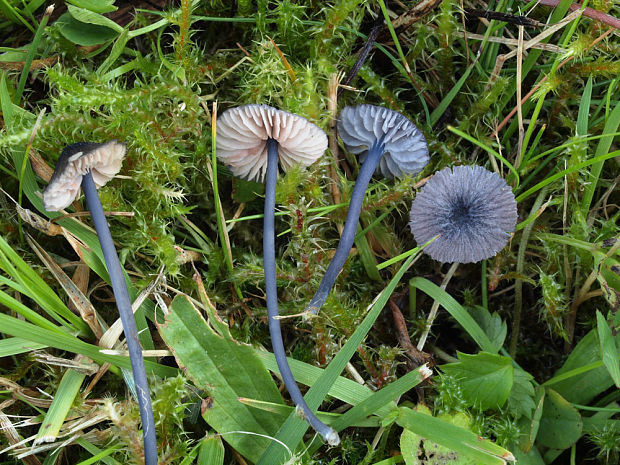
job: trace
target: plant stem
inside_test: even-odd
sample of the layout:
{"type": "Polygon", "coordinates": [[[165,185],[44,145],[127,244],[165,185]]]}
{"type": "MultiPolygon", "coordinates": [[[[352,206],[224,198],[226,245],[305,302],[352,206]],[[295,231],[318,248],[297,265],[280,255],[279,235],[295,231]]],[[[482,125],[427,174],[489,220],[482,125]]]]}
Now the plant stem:
{"type": "Polygon", "coordinates": [[[145,465],[156,465],[158,461],[154,419],[142,351],[138,338],[137,326],[133,315],[131,302],[126,282],[97,191],[91,172],[83,176],[82,186],[103,253],[120,316],[128,348],[138,400],[142,423],[144,440],[145,465]]]}
{"type": "Polygon", "coordinates": [[[323,438],[329,445],[337,445],[339,441],[338,435],[335,430],[321,422],[310,409],[304,399],[296,383],[287,361],[281,331],[278,307],[275,254],[275,216],[276,188],[278,165],[278,144],[276,140],[269,138],[267,142],[268,152],[268,161],[266,179],[264,213],[264,229],[263,244],[265,285],[268,313],[268,322],[274,355],[284,383],[296,406],[302,410],[305,418],[310,424],[323,438]]]}
{"type": "Polygon", "coordinates": [[[364,196],[366,189],[384,151],[384,145],[382,141],[377,141],[370,149],[368,155],[361,168],[350,199],[349,208],[339,244],[332,260],[315,294],[306,308],[306,311],[315,314],[320,310],[344,265],[348,256],[354,241],[364,196]]]}

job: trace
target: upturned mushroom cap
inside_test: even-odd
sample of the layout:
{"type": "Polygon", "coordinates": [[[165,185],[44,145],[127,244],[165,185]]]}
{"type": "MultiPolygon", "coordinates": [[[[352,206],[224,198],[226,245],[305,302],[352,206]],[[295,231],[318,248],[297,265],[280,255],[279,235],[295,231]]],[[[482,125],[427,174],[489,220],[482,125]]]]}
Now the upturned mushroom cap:
{"type": "Polygon", "coordinates": [[[279,144],[279,159],[284,172],[295,165],[308,166],[316,161],[327,149],[327,138],[323,130],[304,118],[266,105],[251,104],[226,110],[217,120],[217,157],[232,170],[234,175],[244,179],[264,182],[267,165],[267,138],[275,139],[279,144]]]}
{"type": "Polygon", "coordinates": [[[43,191],[43,198],[44,206],[47,211],[59,211],[69,206],[76,198],[79,192],[83,176],[90,170],[97,188],[102,187],[120,171],[123,159],[126,153],[126,145],[113,140],[106,143],[79,142],[66,146],[63,150],[58,160],[53,174],[49,183],[43,191]]]}
{"type": "Polygon", "coordinates": [[[416,242],[421,245],[436,236],[441,235],[423,250],[436,261],[445,262],[472,263],[495,256],[507,243],[515,227],[517,219],[517,211],[515,198],[511,189],[500,176],[479,166],[455,166],[442,169],[431,178],[417,195],[412,205],[410,225],[416,242]]]}
{"type": "Polygon", "coordinates": [[[360,160],[364,161],[368,154],[368,150],[378,141],[384,143],[384,152],[377,169],[386,178],[400,177],[407,174],[414,175],[421,171],[429,161],[428,147],[423,134],[412,122],[400,113],[386,108],[368,104],[363,104],[353,107],[349,106],[344,108],[340,114],[338,122],[338,129],[339,135],[349,152],[360,155],[360,160]]]}

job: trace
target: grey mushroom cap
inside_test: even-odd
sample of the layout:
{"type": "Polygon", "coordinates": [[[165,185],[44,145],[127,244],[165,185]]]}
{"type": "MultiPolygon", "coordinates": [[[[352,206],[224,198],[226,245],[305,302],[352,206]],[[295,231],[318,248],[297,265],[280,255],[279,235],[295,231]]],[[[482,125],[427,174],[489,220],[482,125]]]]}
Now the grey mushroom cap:
{"type": "Polygon", "coordinates": [[[46,211],[59,211],[69,206],[78,196],[83,176],[90,171],[97,188],[102,187],[120,171],[126,152],[126,145],[115,140],[104,143],[80,142],[69,145],[64,148],[58,160],[53,174],[48,184],[43,191],[43,201],[46,211]]]}
{"type": "Polygon", "coordinates": [[[265,105],[251,104],[226,110],[217,120],[217,136],[216,140],[217,156],[223,163],[229,167],[235,176],[249,180],[263,182],[267,167],[267,140],[271,138],[277,140],[280,166],[285,171],[296,165],[308,166],[315,162],[327,149],[327,138],[323,130],[303,117],[265,105]]]}
{"type": "Polygon", "coordinates": [[[368,104],[363,104],[353,107],[349,106],[344,108],[339,115],[338,126],[339,135],[348,151],[359,155],[362,163],[367,156],[369,150],[378,140],[384,144],[384,153],[376,169],[386,178],[400,177],[404,175],[414,175],[421,171],[429,161],[429,153],[427,144],[423,134],[409,119],[397,112],[386,108],[368,104]]]}
{"type": "Polygon", "coordinates": [[[418,245],[422,245],[437,235],[441,236],[424,249],[433,259],[442,262],[473,263],[492,257],[505,247],[515,228],[517,220],[517,205],[512,190],[500,176],[479,166],[455,166],[442,169],[431,178],[417,195],[412,205],[410,227],[418,245]]]}

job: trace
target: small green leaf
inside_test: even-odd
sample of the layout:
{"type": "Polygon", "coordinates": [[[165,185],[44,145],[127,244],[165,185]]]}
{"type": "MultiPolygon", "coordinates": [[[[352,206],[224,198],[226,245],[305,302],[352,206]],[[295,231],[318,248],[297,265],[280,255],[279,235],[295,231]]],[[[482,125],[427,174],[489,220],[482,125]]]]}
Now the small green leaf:
{"type": "Polygon", "coordinates": [[[583,427],[583,423],[580,415],[576,409],[565,399],[553,389],[547,388],[545,400],[537,438],[537,443],[548,448],[563,450],[568,448],[578,441],[581,436],[583,427]]]}
{"type": "Polygon", "coordinates": [[[220,435],[216,435],[214,436],[209,436],[202,440],[200,447],[200,451],[198,456],[197,465],[222,465],[224,462],[225,451],[220,435]]]}
{"type": "Polygon", "coordinates": [[[508,398],[508,408],[515,416],[517,418],[524,416],[528,418],[532,418],[532,412],[536,405],[533,399],[534,399],[535,391],[532,383],[533,377],[528,373],[518,367],[514,367],[514,382],[508,398]]]}
{"type": "Polygon", "coordinates": [[[397,421],[400,426],[409,430],[416,434],[458,453],[471,458],[478,464],[489,465],[504,465],[508,461],[514,462],[514,457],[511,452],[488,440],[483,438],[463,427],[438,418],[433,417],[423,412],[406,408],[398,408],[399,415],[397,421]]]}
{"type": "Polygon", "coordinates": [[[596,313],[597,319],[597,327],[600,345],[601,355],[603,362],[616,386],[620,388],[620,365],[618,361],[619,355],[611,330],[606,320],[598,309],[596,313]]]}
{"type": "Polygon", "coordinates": [[[511,358],[485,352],[481,352],[475,355],[470,355],[458,352],[459,362],[448,364],[441,367],[442,371],[459,379],[463,390],[463,398],[472,406],[478,407],[483,410],[502,407],[506,401],[513,385],[514,371],[511,358]]]}
{"type": "Polygon", "coordinates": [[[123,27],[113,21],[102,15],[86,9],[77,7],[72,5],[67,6],[70,15],[78,21],[83,23],[106,27],[120,33],[123,31],[123,27]]]}
{"type": "MultiPolygon", "coordinates": [[[[478,462],[475,459],[464,454],[459,454],[449,448],[442,446],[404,428],[400,440],[401,449],[406,465],[474,465],[478,462]]],[[[468,429],[471,422],[467,416],[461,413],[453,415],[444,415],[440,418],[450,423],[468,429]]],[[[428,408],[419,405],[416,410],[427,415],[432,416],[428,408]]]]}
{"type": "Polygon", "coordinates": [[[61,33],[66,39],[80,46],[89,46],[101,44],[117,37],[118,33],[108,27],[91,24],[89,25],[77,20],[69,14],[65,13],[55,22],[61,33]]]}
{"type": "Polygon", "coordinates": [[[113,5],[115,0],[67,0],[67,2],[81,8],[97,13],[106,13],[115,11],[119,8],[113,5]]]}
{"type": "Polygon", "coordinates": [[[472,308],[468,308],[469,313],[479,325],[489,338],[498,351],[502,347],[507,334],[507,327],[506,323],[497,312],[491,314],[487,309],[481,306],[476,306],[472,308]]]}
{"type": "Polygon", "coordinates": [[[178,363],[199,388],[206,390],[211,397],[210,406],[204,410],[203,415],[208,424],[221,434],[226,433],[223,437],[233,448],[255,463],[270,441],[258,435],[274,435],[279,425],[279,419],[275,415],[243,405],[238,399],[243,397],[277,403],[283,401],[270,374],[258,358],[251,347],[215,333],[211,327],[185,295],[178,295],[172,302],[165,323],[158,325],[160,334],[173,353],[178,363]],[[257,434],[244,434],[239,431],[257,434]]]}

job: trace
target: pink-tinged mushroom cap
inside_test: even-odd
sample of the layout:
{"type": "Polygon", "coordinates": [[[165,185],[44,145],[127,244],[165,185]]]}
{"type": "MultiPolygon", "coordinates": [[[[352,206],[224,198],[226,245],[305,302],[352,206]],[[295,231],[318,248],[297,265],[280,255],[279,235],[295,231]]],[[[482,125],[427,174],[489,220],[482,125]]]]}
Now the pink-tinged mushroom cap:
{"type": "Polygon", "coordinates": [[[235,176],[249,180],[263,182],[267,167],[267,139],[272,138],[278,142],[280,164],[285,171],[296,165],[308,166],[315,162],[327,149],[327,138],[323,130],[304,118],[266,105],[251,104],[226,110],[218,119],[216,145],[218,158],[229,167],[235,176]]]}
{"type": "Polygon", "coordinates": [[[120,171],[123,159],[126,153],[126,144],[113,140],[106,143],[100,143],[82,142],[69,145],[64,148],[58,160],[52,177],[43,192],[43,198],[44,206],[47,211],[59,211],[69,206],[78,196],[83,176],[90,170],[97,188],[102,187],[120,171]]]}

